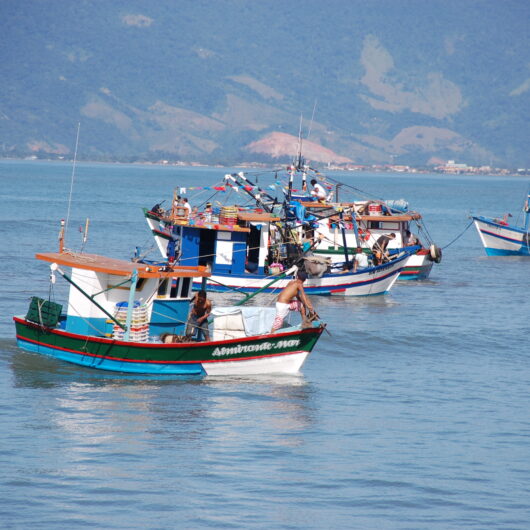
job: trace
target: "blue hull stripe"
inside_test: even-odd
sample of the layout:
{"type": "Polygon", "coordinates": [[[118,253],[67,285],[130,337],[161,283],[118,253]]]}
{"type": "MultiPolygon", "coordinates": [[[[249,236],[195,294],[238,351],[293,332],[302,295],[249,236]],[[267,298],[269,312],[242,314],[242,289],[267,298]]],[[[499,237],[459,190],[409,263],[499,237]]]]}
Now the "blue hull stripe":
{"type": "MultiPolygon", "coordinates": [[[[353,287],[363,286],[378,283],[401,272],[404,268],[399,268],[388,274],[369,280],[344,284],[340,284],[321,286],[304,286],[304,291],[308,294],[321,294],[328,295],[340,292],[353,287]]],[[[252,293],[261,289],[260,287],[247,287],[229,284],[221,285],[208,283],[208,291],[215,292],[221,292],[232,291],[236,289],[241,292],[252,293]]],[[[263,292],[276,292],[279,287],[272,286],[261,291],[263,292]]],[[[202,282],[193,282],[194,289],[201,289],[202,282]]],[[[224,278],[220,273],[214,276],[224,278]]],[[[227,279],[234,277],[233,275],[226,276],[227,279]]],[[[375,295],[385,294],[382,292],[375,295]]],[[[364,296],[371,296],[369,294],[364,296]]]]}
{"type": "Polygon", "coordinates": [[[530,252],[527,247],[523,247],[519,250],[509,250],[487,247],[485,249],[487,256],[530,256],[530,252]]]}
{"type": "Polygon", "coordinates": [[[203,376],[207,374],[200,363],[150,363],[118,360],[89,355],[80,352],[70,351],[23,339],[19,337],[17,341],[18,346],[28,351],[51,356],[55,358],[75,364],[93,368],[102,369],[112,371],[143,374],[174,375],[199,375],[203,376]]]}

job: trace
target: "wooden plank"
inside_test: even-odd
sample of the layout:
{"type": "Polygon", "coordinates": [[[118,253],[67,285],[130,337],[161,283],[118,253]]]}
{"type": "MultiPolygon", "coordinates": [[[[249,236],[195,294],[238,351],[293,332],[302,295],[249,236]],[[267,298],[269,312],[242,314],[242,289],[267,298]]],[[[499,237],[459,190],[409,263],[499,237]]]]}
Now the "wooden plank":
{"type": "Polygon", "coordinates": [[[243,212],[238,212],[238,219],[242,221],[249,222],[255,221],[257,222],[261,221],[262,222],[273,222],[280,221],[280,217],[273,216],[269,213],[243,212]]]}
{"type": "Polygon", "coordinates": [[[158,278],[185,277],[208,277],[212,275],[204,266],[193,267],[177,266],[173,267],[171,271],[161,271],[151,265],[122,260],[94,254],[85,254],[70,252],[54,252],[50,253],[37,253],[35,257],[38,259],[59,265],[115,275],[128,277],[137,269],[139,278],[158,278]]]}

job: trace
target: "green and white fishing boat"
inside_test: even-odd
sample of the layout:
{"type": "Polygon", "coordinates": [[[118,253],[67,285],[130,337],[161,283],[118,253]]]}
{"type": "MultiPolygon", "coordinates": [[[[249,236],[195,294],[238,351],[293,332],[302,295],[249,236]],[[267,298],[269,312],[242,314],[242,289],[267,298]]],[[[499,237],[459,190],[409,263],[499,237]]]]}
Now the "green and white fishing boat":
{"type": "Polygon", "coordinates": [[[275,310],[269,307],[214,307],[210,316],[210,341],[198,342],[185,333],[192,292],[192,279],[210,276],[205,267],[172,266],[156,267],[148,264],[64,250],[61,243],[59,252],[39,253],[37,259],[50,263],[52,283],[58,274],[70,284],[66,310],[52,299],[33,297],[26,316],[14,316],[18,346],[26,350],[91,368],[137,374],[180,375],[242,375],[298,372],[314,347],[324,328],[320,322],[313,322],[304,330],[301,324],[282,328],[271,334],[275,310]],[[72,269],[69,274],[63,268],[72,269]]]}

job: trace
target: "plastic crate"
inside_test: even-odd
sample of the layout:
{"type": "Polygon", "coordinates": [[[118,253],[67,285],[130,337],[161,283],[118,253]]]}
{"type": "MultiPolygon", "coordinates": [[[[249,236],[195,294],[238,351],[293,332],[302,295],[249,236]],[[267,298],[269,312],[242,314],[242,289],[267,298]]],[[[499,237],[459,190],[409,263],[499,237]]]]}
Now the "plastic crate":
{"type": "Polygon", "coordinates": [[[62,310],[62,305],[36,297],[32,297],[28,311],[26,316],[26,320],[40,324],[47,327],[55,327],[59,321],[62,310]]]}

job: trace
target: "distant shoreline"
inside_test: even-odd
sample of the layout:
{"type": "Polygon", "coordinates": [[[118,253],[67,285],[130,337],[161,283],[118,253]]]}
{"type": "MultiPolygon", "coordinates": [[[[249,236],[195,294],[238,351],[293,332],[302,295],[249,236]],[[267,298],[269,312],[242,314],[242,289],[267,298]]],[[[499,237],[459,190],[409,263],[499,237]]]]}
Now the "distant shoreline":
{"type": "MultiPolygon", "coordinates": [[[[396,165],[360,165],[315,167],[320,172],[344,172],[366,174],[364,173],[419,174],[457,175],[467,176],[480,175],[524,177],[530,176],[530,169],[485,168],[467,167],[460,167],[454,168],[450,166],[445,170],[439,167],[431,168],[396,165]]],[[[215,169],[231,169],[235,168],[248,169],[261,169],[269,171],[275,171],[287,168],[288,163],[278,163],[277,165],[249,162],[227,166],[221,165],[212,165],[189,162],[190,163],[171,163],[167,161],[142,161],[126,162],[110,160],[106,161],[94,160],[77,160],[76,164],[105,165],[116,165],[151,166],[172,168],[215,169]]],[[[24,162],[73,164],[73,159],[59,158],[19,157],[0,157],[0,162],[24,162]]]]}

